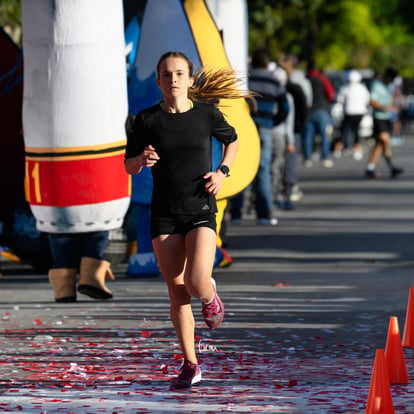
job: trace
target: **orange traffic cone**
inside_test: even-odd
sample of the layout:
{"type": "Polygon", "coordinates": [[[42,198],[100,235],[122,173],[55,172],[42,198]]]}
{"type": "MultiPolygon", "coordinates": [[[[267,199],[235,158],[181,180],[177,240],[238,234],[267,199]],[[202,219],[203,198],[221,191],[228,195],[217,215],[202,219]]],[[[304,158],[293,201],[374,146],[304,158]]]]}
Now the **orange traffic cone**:
{"type": "Polygon", "coordinates": [[[373,369],[370,386],[366,410],[366,414],[394,414],[394,411],[387,368],[383,349],[377,349],[373,369]]]}
{"type": "Polygon", "coordinates": [[[409,291],[409,296],[407,308],[406,312],[406,316],[403,336],[402,343],[402,347],[414,347],[414,287],[411,287],[409,291]]]}
{"type": "Polygon", "coordinates": [[[388,370],[389,379],[391,384],[409,384],[407,373],[401,340],[397,317],[394,316],[390,318],[385,353],[385,357],[388,370]]]}

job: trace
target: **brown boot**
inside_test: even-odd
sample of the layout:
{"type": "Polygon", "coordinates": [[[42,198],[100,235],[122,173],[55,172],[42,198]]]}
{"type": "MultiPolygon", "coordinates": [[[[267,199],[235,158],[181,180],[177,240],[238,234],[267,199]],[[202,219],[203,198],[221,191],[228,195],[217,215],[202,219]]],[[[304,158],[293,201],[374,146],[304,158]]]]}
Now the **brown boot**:
{"type": "Polygon", "coordinates": [[[76,302],[76,285],[77,269],[57,268],[55,269],[50,269],[48,273],[49,280],[54,290],[55,298],[55,302],[76,302]]]}
{"type": "Polygon", "coordinates": [[[80,278],[78,288],[78,292],[79,292],[95,299],[110,299],[113,297],[112,293],[105,284],[105,279],[115,279],[115,278],[110,268],[110,264],[108,261],[87,257],[81,258],[80,273],[80,278]]]}

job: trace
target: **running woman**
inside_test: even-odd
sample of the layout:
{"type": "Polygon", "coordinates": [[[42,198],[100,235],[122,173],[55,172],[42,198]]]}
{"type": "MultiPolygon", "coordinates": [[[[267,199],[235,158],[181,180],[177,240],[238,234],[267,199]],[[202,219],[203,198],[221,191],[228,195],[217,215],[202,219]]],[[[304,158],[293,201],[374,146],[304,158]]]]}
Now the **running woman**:
{"type": "Polygon", "coordinates": [[[162,101],[158,104],[139,112],[129,130],[125,158],[125,171],[130,174],[137,174],[145,167],[150,167],[153,178],[153,189],[151,205],[151,232],[153,248],[162,274],[167,284],[170,300],[170,314],[183,355],[183,363],[180,374],[171,381],[171,389],[186,389],[201,381],[201,371],[195,348],[195,322],[191,305],[191,298],[198,298],[201,302],[203,319],[209,328],[216,329],[224,319],[224,305],[217,294],[215,281],[212,277],[216,248],[216,198],[235,158],[238,147],[237,134],[214,104],[221,98],[235,99],[246,97],[237,85],[238,80],[230,69],[222,69],[215,72],[202,70],[193,75],[193,64],[183,53],[174,51],[163,54],[157,65],[157,84],[163,95],[162,101]],[[212,135],[223,144],[222,163],[216,171],[211,171],[212,161],[211,139],[212,135]]]}

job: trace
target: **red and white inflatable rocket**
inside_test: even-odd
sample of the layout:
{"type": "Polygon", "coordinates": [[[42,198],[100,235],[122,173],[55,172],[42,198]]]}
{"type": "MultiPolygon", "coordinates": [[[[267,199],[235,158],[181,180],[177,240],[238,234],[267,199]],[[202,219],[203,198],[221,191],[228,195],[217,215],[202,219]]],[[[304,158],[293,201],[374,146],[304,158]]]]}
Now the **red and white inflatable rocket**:
{"type": "Polygon", "coordinates": [[[124,124],[127,114],[126,66],[124,48],[123,9],[121,0],[22,0],[24,72],[23,123],[26,158],[25,191],[39,230],[52,233],[71,233],[106,230],[120,227],[130,201],[130,182],[123,166],[124,146],[126,142],[124,124]]]}

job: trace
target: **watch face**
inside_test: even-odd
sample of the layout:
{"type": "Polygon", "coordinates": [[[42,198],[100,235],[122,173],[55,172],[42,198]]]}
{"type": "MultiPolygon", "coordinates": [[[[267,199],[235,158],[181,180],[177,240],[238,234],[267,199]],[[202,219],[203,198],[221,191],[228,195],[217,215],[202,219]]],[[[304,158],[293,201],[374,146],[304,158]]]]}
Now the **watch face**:
{"type": "Polygon", "coordinates": [[[220,170],[222,171],[224,175],[228,176],[229,174],[229,167],[228,167],[224,165],[222,165],[221,167],[220,165],[220,170]]]}

